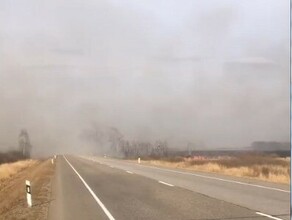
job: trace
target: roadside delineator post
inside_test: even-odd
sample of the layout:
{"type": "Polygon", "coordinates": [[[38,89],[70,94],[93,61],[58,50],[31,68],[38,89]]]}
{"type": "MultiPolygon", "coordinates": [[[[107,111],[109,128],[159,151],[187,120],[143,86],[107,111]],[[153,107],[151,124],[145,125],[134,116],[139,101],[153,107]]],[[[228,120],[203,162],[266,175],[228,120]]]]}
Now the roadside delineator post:
{"type": "Polygon", "coordinates": [[[140,164],[141,163],[140,156],[138,159],[138,163],[140,164]]]}
{"type": "Polygon", "coordinates": [[[58,158],[56,157],[58,156],[54,155],[54,159],[58,158]]]}
{"type": "Polygon", "coordinates": [[[28,207],[32,207],[32,203],[31,188],[30,181],[26,180],[25,184],[26,182],[26,189],[27,201],[28,207]]]}
{"type": "Polygon", "coordinates": [[[53,165],[54,163],[54,159],[52,157],[51,162],[53,165]]]}

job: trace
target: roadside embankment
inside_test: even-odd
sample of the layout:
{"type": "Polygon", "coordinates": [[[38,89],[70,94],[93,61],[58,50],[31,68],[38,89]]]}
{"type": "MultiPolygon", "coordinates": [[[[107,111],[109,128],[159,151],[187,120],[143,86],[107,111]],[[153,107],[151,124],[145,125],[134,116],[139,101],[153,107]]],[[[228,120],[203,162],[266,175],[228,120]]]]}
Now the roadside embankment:
{"type": "Polygon", "coordinates": [[[52,165],[50,160],[44,160],[40,161],[36,160],[25,160],[12,163],[4,164],[0,165],[0,219],[46,219],[50,200],[51,188],[51,180],[54,173],[54,169],[55,165],[52,165]],[[25,180],[30,180],[31,184],[32,200],[32,207],[28,208],[26,200],[25,184],[25,180]]]}

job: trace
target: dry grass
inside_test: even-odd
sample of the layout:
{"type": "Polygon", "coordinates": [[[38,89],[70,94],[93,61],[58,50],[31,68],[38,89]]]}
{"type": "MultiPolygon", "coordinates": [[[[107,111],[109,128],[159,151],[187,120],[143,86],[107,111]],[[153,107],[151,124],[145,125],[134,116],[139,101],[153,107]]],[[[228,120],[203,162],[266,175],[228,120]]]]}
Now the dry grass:
{"type": "Polygon", "coordinates": [[[198,160],[189,158],[181,158],[162,160],[152,160],[144,161],[144,163],[149,163],[154,165],[167,167],[178,168],[207,172],[219,173],[221,174],[234,176],[241,177],[253,178],[271,182],[279,183],[290,184],[290,158],[284,159],[266,156],[250,155],[243,156],[236,157],[212,158],[207,158],[198,160]]]}
{"type": "Polygon", "coordinates": [[[0,165],[0,181],[3,180],[7,179],[16,174],[24,169],[28,167],[30,167],[37,163],[37,161],[35,160],[21,160],[23,161],[19,161],[11,163],[5,163],[0,165]]]}

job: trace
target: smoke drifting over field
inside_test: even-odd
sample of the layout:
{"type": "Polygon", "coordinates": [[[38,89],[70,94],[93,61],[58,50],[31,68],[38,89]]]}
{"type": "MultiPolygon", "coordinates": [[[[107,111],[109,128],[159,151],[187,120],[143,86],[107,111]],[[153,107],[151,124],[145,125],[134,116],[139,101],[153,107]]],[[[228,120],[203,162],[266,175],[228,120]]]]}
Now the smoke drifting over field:
{"type": "Polygon", "coordinates": [[[23,1],[1,0],[0,6],[0,150],[10,146],[16,146],[18,133],[23,127],[29,131],[35,154],[58,152],[78,152],[90,149],[92,145],[82,138],[85,131],[95,126],[103,128],[116,127],[128,139],[153,141],[157,139],[167,140],[171,146],[184,148],[189,141],[211,148],[224,147],[244,147],[257,140],[289,141],[289,1],[270,0],[244,1],[194,1],[190,0],[178,1],[122,1],[110,0],[99,1],[65,0],[38,1],[34,0],[23,1]]]}

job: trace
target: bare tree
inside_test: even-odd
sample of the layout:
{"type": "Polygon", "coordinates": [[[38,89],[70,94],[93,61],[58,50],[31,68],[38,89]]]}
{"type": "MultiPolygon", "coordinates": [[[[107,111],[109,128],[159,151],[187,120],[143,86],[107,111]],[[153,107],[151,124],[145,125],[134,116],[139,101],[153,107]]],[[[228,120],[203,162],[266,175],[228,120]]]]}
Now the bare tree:
{"type": "Polygon", "coordinates": [[[167,156],[168,154],[168,143],[166,141],[162,141],[158,140],[159,141],[156,141],[153,148],[152,149],[152,156],[156,156],[160,157],[163,156],[167,156]]]}
{"type": "Polygon", "coordinates": [[[123,139],[123,135],[122,134],[118,129],[114,127],[110,127],[108,131],[108,139],[111,145],[110,146],[111,152],[115,154],[119,152],[120,150],[119,148],[121,140],[123,139]]]}
{"type": "Polygon", "coordinates": [[[19,135],[18,141],[19,143],[19,150],[22,154],[24,157],[29,158],[30,158],[31,150],[32,147],[30,143],[30,140],[28,132],[27,133],[26,129],[22,129],[19,135]]]}

